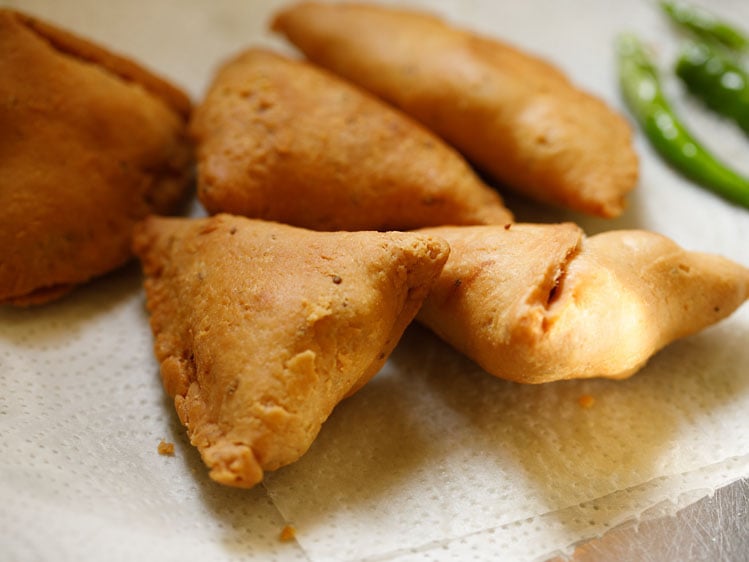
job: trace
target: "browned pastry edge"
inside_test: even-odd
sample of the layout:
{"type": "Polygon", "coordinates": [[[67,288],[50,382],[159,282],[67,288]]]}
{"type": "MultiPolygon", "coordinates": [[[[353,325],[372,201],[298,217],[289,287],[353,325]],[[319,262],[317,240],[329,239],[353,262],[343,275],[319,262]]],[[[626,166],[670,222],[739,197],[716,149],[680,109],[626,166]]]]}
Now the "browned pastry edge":
{"type": "Polygon", "coordinates": [[[0,301],[0,305],[7,304],[18,307],[27,307],[42,304],[56,300],[70,292],[78,285],[71,282],[71,284],[64,284],[54,285],[46,287],[38,288],[26,294],[8,298],[6,301],[0,301]]]}
{"type": "Polygon", "coordinates": [[[128,58],[110,52],[79,36],[45,22],[25,13],[9,9],[0,9],[0,16],[5,12],[29,29],[50,43],[54,48],[62,53],[70,55],[76,58],[102,67],[126,81],[137,83],[164,102],[186,120],[191,112],[191,102],[188,96],[183,92],[128,58]]]}

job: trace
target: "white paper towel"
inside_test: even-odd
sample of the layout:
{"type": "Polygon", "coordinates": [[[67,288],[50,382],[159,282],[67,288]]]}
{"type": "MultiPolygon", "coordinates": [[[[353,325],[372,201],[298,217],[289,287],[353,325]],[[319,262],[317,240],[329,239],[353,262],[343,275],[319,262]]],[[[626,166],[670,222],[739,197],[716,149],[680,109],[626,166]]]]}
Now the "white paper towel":
{"type": "MultiPolygon", "coordinates": [[[[89,284],[58,303],[26,310],[0,310],[0,560],[393,560],[540,559],[658,506],[678,506],[739,477],[749,476],[749,347],[749,307],[701,334],[671,345],[629,381],[573,381],[540,386],[522,386],[492,378],[418,326],[411,327],[382,372],[364,389],[338,407],[309,452],[299,462],[269,475],[264,485],[248,491],[228,489],[210,481],[160,385],[137,265],[89,284]],[[177,444],[173,458],[156,453],[161,439],[177,444]],[[278,535],[287,523],[296,527],[296,541],[281,542],[278,535]],[[595,398],[589,409],[577,403],[582,394],[595,398]]],[[[289,52],[293,49],[264,31],[269,15],[284,2],[110,1],[0,0],[88,36],[139,60],[185,87],[198,100],[216,64],[245,46],[259,43],[289,52]]],[[[652,42],[665,62],[676,36],[652,3],[584,0],[509,2],[416,1],[462,24],[504,38],[555,61],[582,86],[621,108],[615,80],[612,40],[617,31],[635,30],[652,42]]],[[[639,136],[643,178],[626,214],[613,221],[590,219],[511,200],[520,220],[575,220],[591,232],[632,226],[663,232],[687,248],[719,253],[749,266],[749,214],[684,181],[662,164],[639,136]]],[[[745,137],[681,99],[689,118],[724,157],[747,168],[745,137]]],[[[749,23],[748,6],[726,0],[710,7],[749,23]]]]}

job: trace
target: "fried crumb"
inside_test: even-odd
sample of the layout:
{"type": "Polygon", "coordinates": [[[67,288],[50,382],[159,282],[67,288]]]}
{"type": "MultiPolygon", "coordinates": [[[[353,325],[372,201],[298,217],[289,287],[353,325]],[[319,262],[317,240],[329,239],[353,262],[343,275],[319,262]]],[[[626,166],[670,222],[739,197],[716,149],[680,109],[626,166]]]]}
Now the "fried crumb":
{"type": "Polygon", "coordinates": [[[168,442],[161,440],[158,446],[157,450],[160,455],[173,456],[174,454],[175,448],[173,443],[168,442]]]}
{"type": "Polygon", "coordinates": [[[593,396],[585,394],[586,395],[581,395],[578,399],[578,403],[580,407],[585,408],[589,408],[593,406],[595,402],[595,400],[593,396]]]}
{"type": "Polygon", "coordinates": [[[295,539],[296,532],[295,528],[291,525],[285,525],[281,531],[279,537],[280,540],[286,542],[295,539]]]}

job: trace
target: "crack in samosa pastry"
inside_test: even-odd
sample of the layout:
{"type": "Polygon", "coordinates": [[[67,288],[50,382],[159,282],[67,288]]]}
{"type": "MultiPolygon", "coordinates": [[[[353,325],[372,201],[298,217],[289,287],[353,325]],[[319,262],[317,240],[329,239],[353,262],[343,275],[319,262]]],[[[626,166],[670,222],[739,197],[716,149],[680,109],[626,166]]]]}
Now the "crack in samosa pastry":
{"type": "Polygon", "coordinates": [[[250,487],[261,481],[264,473],[295,461],[307,450],[336,403],[355,392],[380,370],[447,260],[449,249],[445,241],[422,234],[390,232],[318,232],[270,222],[221,214],[204,219],[150,218],[137,226],[133,244],[146,272],[145,290],[163,383],[192,442],[197,447],[214,480],[231,486],[250,487]]]}
{"type": "Polygon", "coordinates": [[[508,187],[532,198],[590,214],[611,217],[619,215],[625,207],[626,194],[637,185],[638,163],[627,121],[601,100],[575,87],[557,67],[502,42],[459,29],[427,13],[366,4],[305,2],[283,9],[272,22],[273,29],[282,33],[312,61],[367,89],[410,114],[447,140],[471,161],[508,187]]]}
{"type": "Polygon", "coordinates": [[[262,49],[248,49],[223,65],[194,115],[190,129],[198,145],[198,196],[210,213],[224,212],[282,222],[317,230],[404,230],[444,224],[503,224],[513,220],[497,192],[482,182],[458,153],[406,115],[324,70],[262,49]]]}
{"type": "Polygon", "coordinates": [[[639,370],[654,353],[676,339],[693,334],[733,313],[749,296],[749,269],[717,255],[686,251],[662,235],[640,230],[612,231],[588,237],[573,223],[550,225],[514,224],[509,227],[452,227],[425,229],[419,231],[443,238],[451,245],[450,258],[416,318],[491,374],[518,382],[539,383],[562,379],[598,377],[625,378],[639,370]]]}
{"type": "Polygon", "coordinates": [[[78,37],[21,13],[0,9],[0,236],[0,301],[21,305],[41,303],[60,297],[76,285],[121,266],[132,257],[130,242],[133,224],[150,213],[171,213],[184,196],[191,176],[192,153],[186,132],[190,103],[185,94],[132,62],[78,37]]]}

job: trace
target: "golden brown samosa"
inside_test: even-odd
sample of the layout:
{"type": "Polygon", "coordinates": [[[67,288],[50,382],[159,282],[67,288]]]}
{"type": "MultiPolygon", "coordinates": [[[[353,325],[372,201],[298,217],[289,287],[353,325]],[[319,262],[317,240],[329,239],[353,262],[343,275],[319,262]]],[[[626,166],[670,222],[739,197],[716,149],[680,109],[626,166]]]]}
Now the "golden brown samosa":
{"type": "Polygon", "coordinates": [[[204,219],[150,218],[137,226],[133,244],[146,272],[145,290],[164,385],[192,441],[211,470],[210,476],[222,484],[250,488],[261,480],[264,472],[296,461],[308,448],[338,401],[356,391],[380,370],[442,268],[450,249],[444,241],[420,233],[318,232],[275,223],[221,214],[204,219]]]}
{"type": "Polygon", "coordinates": [[[600,377],[619,379],[632,375],[657,351],[674,340],[696,332],[728,316],[749,297],[749,269],[720,256],[686,251],[661,235],[644,231],[612,231],[587,238],[576,224],[567,223],[554,225],[513,224],[509,227],[452,227],[425,229],[420,232],[446,239],[452,250],[441,275],[418,315],[418,320],[493,375],[519,382],[538,383],[562,379],[600,377]]]}
{"type": "Polygon", "coordinates": [[[186,192],[191,176],[192,152],[186,129],[191,103],[184,93],[134,63],[53,26],[12,10],[0,10],[0,252],[0,303],[33,304],[55,299],[79,284],[118,267],[132,257],[130,242],[133,224],[153,212],[171,213],[186,192]]]}
{"type": "Polygon", "coordinates": [[[553,65],[498,40],[480,36],[452,26],[438,18],[422,12],[366,4],[305,2],[281,10],[271,25],[282,33],[312,61],[367,89],[415,117],[460,150],[469,159],[505,185],[538,200],[605,217],[614,217],[623,211],[626,194],[636,186],[638,166],[627,121],[599,99],[578,89],[553,65]]]}
{"type": "Polygon", "coordinates": [[[198,146],[198,196],[210,213],[223,212],[282,222],[317,230],[405,230],[431,225],[505,223],[513,220],[497,192],[482,183],[459,154],[406,115],[322,69],[260,49],[251,49],[233,58],[220,69],[204,101],[196,110],[190,127],[198,146]]]}

